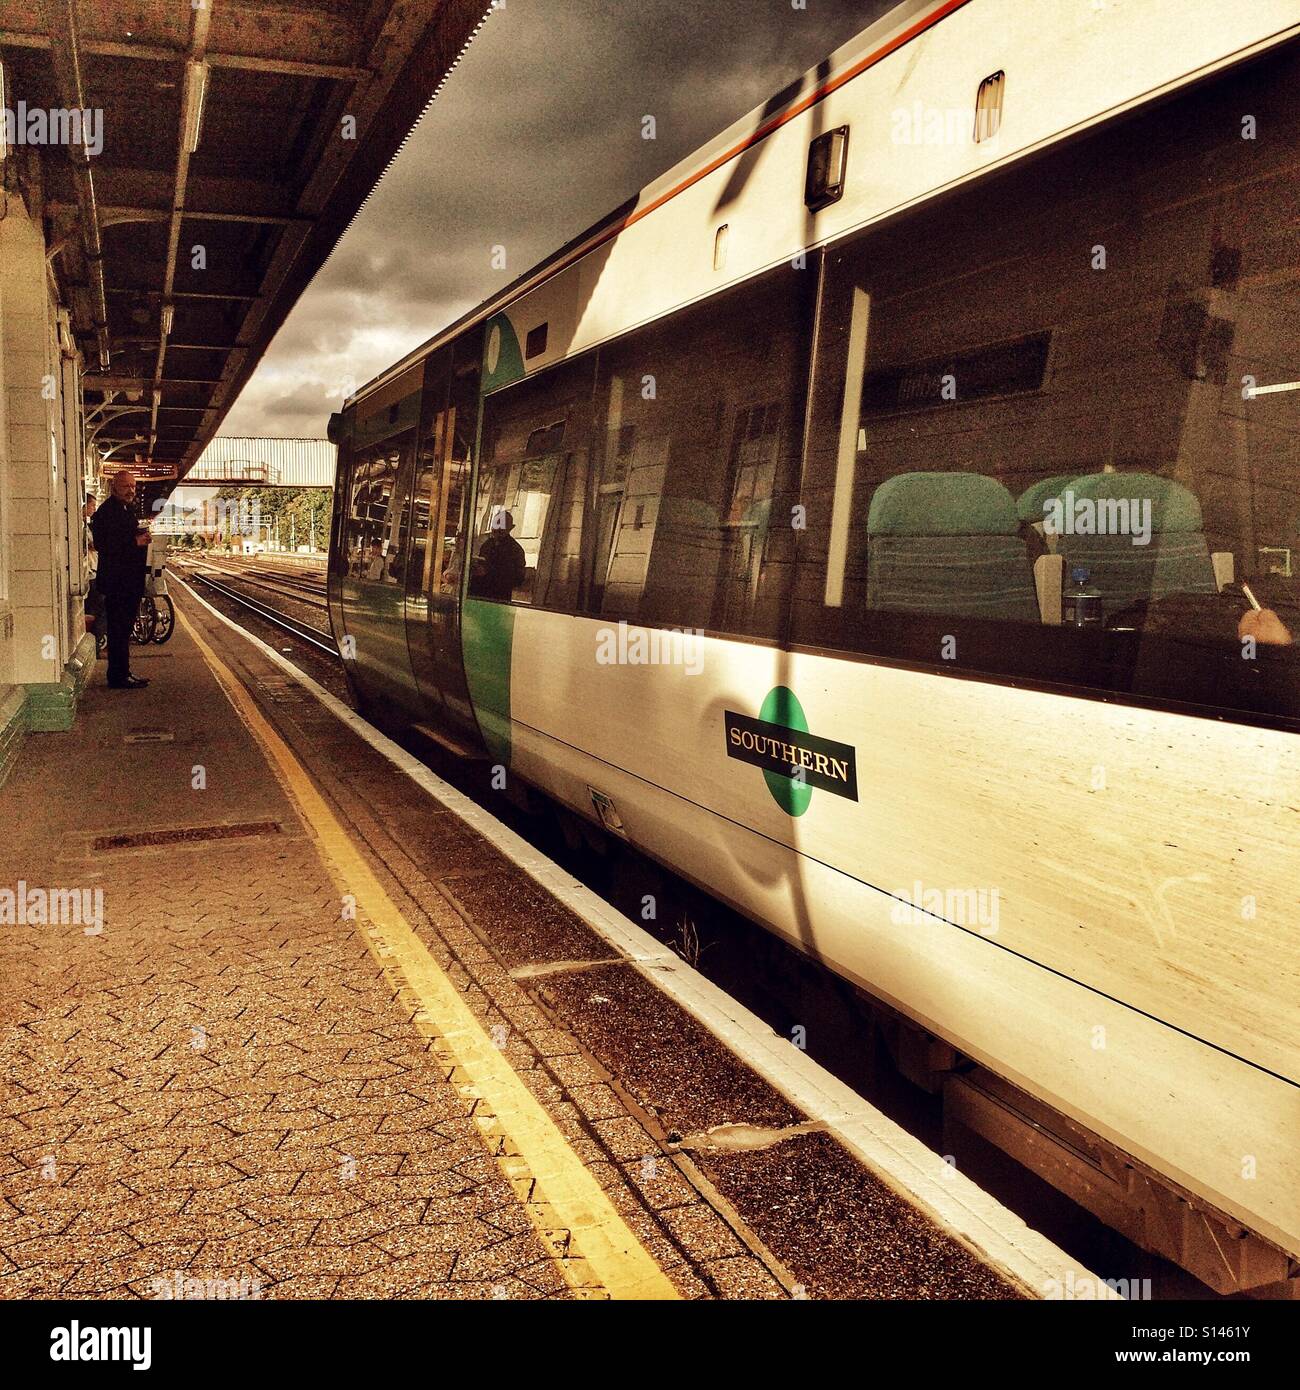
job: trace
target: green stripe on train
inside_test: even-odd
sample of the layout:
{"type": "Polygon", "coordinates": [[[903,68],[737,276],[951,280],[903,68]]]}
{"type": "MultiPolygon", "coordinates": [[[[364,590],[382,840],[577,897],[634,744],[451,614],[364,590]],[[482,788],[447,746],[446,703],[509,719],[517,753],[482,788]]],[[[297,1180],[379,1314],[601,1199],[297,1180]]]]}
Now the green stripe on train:
{"type": "Polygon", "coordinates": [[[466,597],[462,611],[462,645],[470,697],[479,726],[490,755],[503,765],[509,766],[511,751],[511,674],[514,610],[511,605],[466,597]]]}

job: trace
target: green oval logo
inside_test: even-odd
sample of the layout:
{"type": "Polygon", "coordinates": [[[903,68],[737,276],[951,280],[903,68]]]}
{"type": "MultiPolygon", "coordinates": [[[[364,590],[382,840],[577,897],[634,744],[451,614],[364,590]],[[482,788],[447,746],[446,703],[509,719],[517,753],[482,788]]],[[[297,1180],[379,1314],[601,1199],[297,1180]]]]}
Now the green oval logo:
{"type": "MultiPolygon", "coordinates": [[[[763,702],[758,717],[764,722],[779,725],[804,734],[809,733],[809,726],[803,709],[796,695],[788,687],[776,686],[768,693],[763,702]]],[[[793,817],[802,816],[810,804],[813,789],[808,783],[764,769],[763,776],[769,792],[780,808],[793,817]]]]}

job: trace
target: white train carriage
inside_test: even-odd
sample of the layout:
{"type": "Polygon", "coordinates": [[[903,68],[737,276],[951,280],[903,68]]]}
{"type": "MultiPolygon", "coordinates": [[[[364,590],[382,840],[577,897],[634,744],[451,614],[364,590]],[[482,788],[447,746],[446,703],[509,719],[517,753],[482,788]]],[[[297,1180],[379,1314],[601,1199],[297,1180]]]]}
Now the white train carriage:
{"type": "Polygon", "coordinates": [[[337,422],[340,462],[330,588],[333,619],[360,699],[490,757],[576,812],[606,825],[836,971],[978,1068],[942,1080],[954,1111],[1121,1227],[1221,1289],[1285,1289],[1300,1251],[1300,924],[1300,182],[1300,1],[920,0],[904,5],[596,228],[360,391],[337,422]]]}

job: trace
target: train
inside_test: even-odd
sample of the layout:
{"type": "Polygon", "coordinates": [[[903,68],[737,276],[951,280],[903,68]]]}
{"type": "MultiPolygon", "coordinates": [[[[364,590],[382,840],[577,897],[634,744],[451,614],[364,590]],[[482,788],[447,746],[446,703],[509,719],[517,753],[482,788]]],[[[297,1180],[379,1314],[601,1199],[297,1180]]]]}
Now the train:
{"type": "Polygon", "coordinates": [[[1300,1271],[1300,361],[1300,2],[1195,0],[909,0],[546,260],[351,395],[329,426],[339,452],[327,587],[331,622],[358,706],[489,766],[612,842],[623,841],[802,952],[882,1012],[905,1074],[939,1094],[953,1120],[1008,1151],[1102,1218],[1219,1291],[1294,1297],[1300,1271]]]}

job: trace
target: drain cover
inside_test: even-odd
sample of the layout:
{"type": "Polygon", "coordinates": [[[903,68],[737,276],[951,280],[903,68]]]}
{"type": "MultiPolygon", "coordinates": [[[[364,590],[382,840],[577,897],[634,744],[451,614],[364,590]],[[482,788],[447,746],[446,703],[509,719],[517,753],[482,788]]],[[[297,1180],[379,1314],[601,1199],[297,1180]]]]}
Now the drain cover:
{"type": "Polygon", "coordinates": [[[256,822],[128,833],[98,837],[92,843],[92,850],[99,851],[135,848],[277,834],[281,831],[280,823],[272,821],[256,822]]]}

